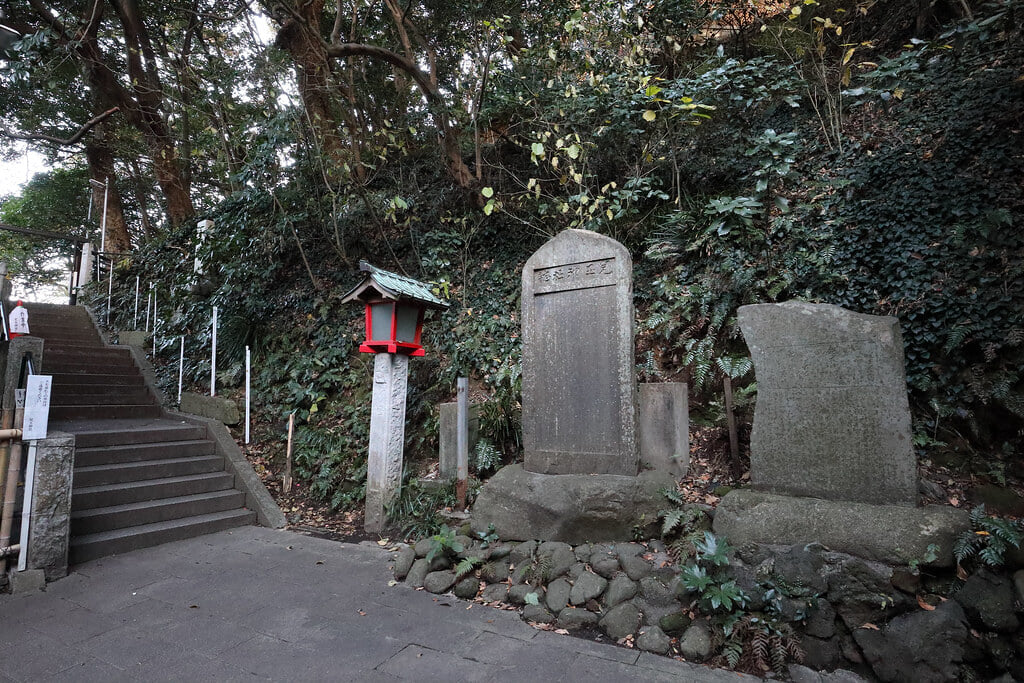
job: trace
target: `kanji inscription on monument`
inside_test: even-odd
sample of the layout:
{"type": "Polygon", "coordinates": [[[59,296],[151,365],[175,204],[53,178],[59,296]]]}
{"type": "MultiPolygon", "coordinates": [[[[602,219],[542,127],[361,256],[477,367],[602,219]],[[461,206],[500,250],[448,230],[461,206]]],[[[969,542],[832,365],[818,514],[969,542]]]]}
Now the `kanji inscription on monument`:
{"type": "Polygon", "coordinates": [[[916,505],[917,488],[916,460],[911,439],[911,423],[904,368],[902,339],[897,318],[857,314],[836,306],[792,301],[780,304],[764,304],[739,307],[739,323],[754,361],[758,391],[751,441],[751,481],[755,488],[773,493],[880,504],[916,505]]]}
{"type": "Polygon", "coordinates": [[[565,230],[532,254],[522,273],[523,412],[524,466],[528,471],[546,474],[609,474],[636,475],[639,467],[636,445],[636,391],[633,345],[632,262],[627,249],[613,239],[585,230],[565,230]]]}

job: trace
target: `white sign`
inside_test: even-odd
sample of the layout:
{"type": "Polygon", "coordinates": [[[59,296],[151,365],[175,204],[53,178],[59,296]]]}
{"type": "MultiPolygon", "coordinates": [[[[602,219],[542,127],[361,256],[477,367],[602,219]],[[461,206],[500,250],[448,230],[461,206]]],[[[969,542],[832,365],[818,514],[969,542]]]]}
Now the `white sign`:
{"type": "Polygon", "coordinates": [[[52,380],[52,376],[38,375],[29,375],[27,383],[22,440],[44,439],[47,435],[48,418],[52,380]]]}
{"type": "Polygon", "coordinates": [[[28,312],[23,306],[16,306],[9,315],[9,333],[14,334],[26,335],[30,334],[28,320],[28,312]]]}

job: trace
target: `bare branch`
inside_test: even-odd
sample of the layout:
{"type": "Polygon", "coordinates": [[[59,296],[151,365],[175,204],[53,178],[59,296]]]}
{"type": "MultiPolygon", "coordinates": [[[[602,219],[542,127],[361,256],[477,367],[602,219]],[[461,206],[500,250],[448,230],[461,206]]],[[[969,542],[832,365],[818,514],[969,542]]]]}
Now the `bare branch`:
{"type": "Polygon", "coordinates": [[[80,127],[78,131],[68,138],[59,138],[39,133],[29,134],[13,133],[4,129],[0,129],[0,133],[7,137],[17,139],[32,141],[43,141],[62,146],[69,146],[77,143],[93,128],[120,110],[120,107],[113,107],[88,121],[80,127]]]}

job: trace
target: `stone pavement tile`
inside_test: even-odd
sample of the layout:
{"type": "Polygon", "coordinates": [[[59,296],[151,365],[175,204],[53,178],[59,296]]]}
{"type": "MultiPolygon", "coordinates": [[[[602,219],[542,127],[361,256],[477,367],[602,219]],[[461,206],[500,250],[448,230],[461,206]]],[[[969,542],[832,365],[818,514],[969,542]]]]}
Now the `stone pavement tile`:
{"type": "Polygon", "coordinates": [[[163,638],[160,630],[127,626],[100,635],[83,642],[79,647],[88,652],[91,656],[104,662],[126,670],[139,664],[159,658],[165,658],[171,653],[179,653],[183,650],[173,641],[163,638]]]}
{"type": "Polygon", "coordinates": [[[145,587],[140,592],[153,599],[181,608],[202,610],[200,614],[215,614],[226,619],[240,619],[260,609],[263,605],[256,594],[241,579],[233,580],[226,578],[221,582],[213,583],[177,578],[170,578],[145,587]]]}
{"type": "Polygon", "coordinates": [[[3,655],[3,662],[2,666],[4,674],[16,681],[37,681],[61,672],[75,665],[89,660],[88,655],[75,646],[66,645],[40,632],[36,637],[21,642],[17,648],[5,648],[3,655]]]}
{"type": "Polygon", "coordinates": [[[200,615],[186,621],[170,623],[159,631],[159,638],[172,643],[186,652],[192,652],[213,657],[256,636],[257,632],[249,627],[222,619],[215,615],[200,615]]]}
{"type": "Polygon", "coordinates": [[[89,658],[53,675],[39,680],[52,683],[130,683],[133,679],[128,674],[119,668],[90,657],[89,658]]]}
{"type": "Polygon", "coordinates": [[[609,643],[600,643],[588,639],[546,631],[538,630],[533,640],[544,643],[550,643],[575,653],[627,664],[635,664],[641,652],[609,643]]]}
{"type": "Polygon", "coordinates": [[[495,666],[495,673],[501,680],[529,680],[534,677],[546,678],[548,674],[558,672],[574,654],[551,643],[527,641],[492,632],[482,632],[474,639],[457,643],[446,649],[465,659],[495,666]]]}
{"type": "Polygon", "coordinates": [[[448,653],[431,649],[418,645],[410,644],[389,660],[377,668],[377,671],[394,676],[403,680],[413,680],[421,682],[478,681],[491,681],[495,679],[494,666],[461,658],[448,653]]]}
{"type": "Polygon", "coordinates": [[[682,683],[676,674],[645,668],[641,668],[634,665],[615,661],[587,654],[578,654],[575,659],[565,665],[568,680],[584,680],[594,683],[606,682],[611,683],[617,683],[621,681],[634,681],[676,683],[682,683]]]}
{"type": "MultiPolygon", "coordinates": [[[[75,593],[67,596],[67,601],[82,608],[88,609],[103,614],[111,614],[123,611],[130,607],[154,601],[139,589],[119,585],[115,582],[105,586],[93,583],[87,584],[75,593]]],[[[62,581],[52,585],[59,585],[62,581]]]]}
{"type": "Polygon", "coordinates": [[[69,605],[65,598],[45,593],[38,593],[24,596],[0,595],[0,623],[4,623],[4,631],[0,631],[0,641],[1,643],[5,632],[12,632],[20,629],[29,628],[38,621],[68,609],[69,605]]]}
{"type": "Polygon", "coordinates": [[[202,656],[191,656],[187,654],[179,658],[164,662],[148,662],[133,668],[130,672],[132,681],[144,681],[148,683],[179,683],[193,681],[200,682],[237,683],[261,680],[257,676],[214,658],[202,656]]]}
{"type": "Polygon", "coordinates": [[[315,614],[306,604],[294,605],[283,605],[275,603],[247,615],[245,619],[247,627],[260,634],[271,636],[290,643],[306,643],[322,640],[322,629],[328,625],[328,617],[315,614]]]}
{"type": "Polygon", "coordinates": [[[371,642],[346,643],[344,638],[332,641],[328,647],[320,646],[315,648],[286,642],[272,637],[258,635],[250,640],[220,654],[218,658],[221,662],[256,676],[276,681],[320,681],[343,680],[350,676],[352,680],[362,680],[357,674],[371,670],[378,663],[388,660],[401,646],[378,639],[371,642]]]}
{"type": "Polygon", "coordinates": [[[33,623],[33,629],[41,632],[64,644],[75,644],[120,627],[122,623],[108,615],[103,614],[68,603],[68,609],[61,611],[33,623]]]}

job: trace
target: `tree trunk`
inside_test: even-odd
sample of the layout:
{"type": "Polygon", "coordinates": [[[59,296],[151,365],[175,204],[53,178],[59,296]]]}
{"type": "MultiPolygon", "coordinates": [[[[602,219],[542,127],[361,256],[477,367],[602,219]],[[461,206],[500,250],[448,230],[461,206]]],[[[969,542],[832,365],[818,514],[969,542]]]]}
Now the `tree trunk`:
{"type": "Polygon", "coordinates": [[[124,216],[122,199],[117,186],[114,165],[114,156],[106,141],[107,127],[102,125],[100,133],[86,144],[85,152],[91,178],[101,183],[106,183],[106,189],[92,185],[92,195],[93,215],[98,217],[97,223],[102,225],[104,220],[104,205],[106,203],[104,251],[116,253],[126,253],[132,250],[131,239],[124,216]]]}

